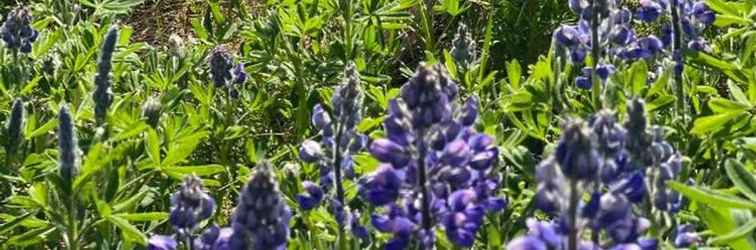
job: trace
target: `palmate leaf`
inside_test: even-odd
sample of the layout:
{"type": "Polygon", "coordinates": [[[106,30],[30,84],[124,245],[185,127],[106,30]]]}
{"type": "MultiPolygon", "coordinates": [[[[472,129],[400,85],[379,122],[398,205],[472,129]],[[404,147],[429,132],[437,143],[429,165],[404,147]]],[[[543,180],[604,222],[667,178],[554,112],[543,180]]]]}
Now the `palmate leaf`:
{"type": "Polygon", "coordinates": [[[185,160],[194,150],[198,145],[208,134],[206,131],[201,131],[185,137],[171,143],[176,146],[171,148],[168,152],[165,158],[161,163],[162,166],[171,166],[185,160]]]}
{"type": "Polygon", "coordinates": [[[117,215],[106,216],[107,220],[118,227],[121,231],[123,235],[125,240],[128,241],[135,242],[142,245],[147,245],[147,236],[143,233],[137,228],[133,225],[129,223],[127,219],[124,218],[117,215]]]}
{"type": "Polygon", "coordinates": [[[111,15],[124,14],[128,13],[130,9],[144,2],[144,0],[95,0],[94,2],[91,0],[80,0],[81,4],[85,6],[90,7],[95,9],[94,16],[107,15],[111,15]]]}
{"type": "Polygon", "coordinates": [[[711,132],[715,132],[720,130],[724,128],[727,123],[737,118],[739,118],[746,112],[743,110],[737,110],[728,112],[699,118],[694,121],[694,125],[690,132],[699,135],[703,135],[711,132]]]}

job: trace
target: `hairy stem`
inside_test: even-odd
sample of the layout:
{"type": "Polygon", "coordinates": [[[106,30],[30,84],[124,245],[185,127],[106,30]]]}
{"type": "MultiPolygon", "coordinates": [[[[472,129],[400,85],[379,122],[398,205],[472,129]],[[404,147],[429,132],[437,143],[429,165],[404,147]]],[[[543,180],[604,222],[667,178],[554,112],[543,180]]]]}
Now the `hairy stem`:
{"type": "Polygon", "coordinates": [[[580,199],[576,180],[570,180],[570,190],[568,214],[568,220],[569,226],[568,233],[569,231],[568,240],[568,250],[577,250],[578,244],[578,240],[577,215],[577,211],[579,200],[580,199]]]}
{"type": "Polygon", "coordinates": [[[590,0],[590,7],[592,11],[591,16],[591,65],[592,97],[593,106],[597,110],[604,106],[605,97],[600,96],[606,91],[603,91],[597,76],[597,70],[598,62],[601,57],[601,53],[600,49],[598,28],[599,24],[599,14],[598,7],[600,0],[590,0]]]}
{"type": "Polygon", "coordinates": [[[678,73],[675,68],[677,63],[684,65],[681,53],[682,53],[682,31],[678,8],[677,4],[673,3],[669,5],[671,5],[671,14],[673,30],[673,47],[672,49],[673,57],[680,56],[680,61],[674,60],[675,64],[673,69],[674,73],[675,88],[677,99],[677,111],[682,117],[684,121],[685,119],[686,111],[685,98],[683,85],[682,72],[678,73]]]}
{"type": "Polygon", "coordinates": [[[426,148],[424,144],[425,130],[423,129],[419,129],[416,144],[418,152],[418,157],[417,162],[418,166],[418,182],[417,184],[420,190],[421,200],[421,211],[422,219],[421,223],[422,227],[426,232],[430,232],[431,228],[430,207],[430,199],[427,184],[427,173],[425,163],[426,153],[426,148]]]}
{"type": "MultiPolygon", "coordinates": [[[[344,202],[344,190],[342,184],[342,171],[341,166],[342,162],[341,141],[343,134],[343,121],[340,116],[338,125],[337,123],[337,128],[335,140],[335,144],[333,152],[333,164],[335,181],[334,185],[336,190],[336,199],[343,210],[346,205],[344,202]]],[[[337,249],[345,249],[345,235],[343,225],[341,225],[343,221],[337,221],[340,225],[338,228],[339,248],[337,249]]],[[[336,213],[341,211],[333,211],[336,213]]]]}

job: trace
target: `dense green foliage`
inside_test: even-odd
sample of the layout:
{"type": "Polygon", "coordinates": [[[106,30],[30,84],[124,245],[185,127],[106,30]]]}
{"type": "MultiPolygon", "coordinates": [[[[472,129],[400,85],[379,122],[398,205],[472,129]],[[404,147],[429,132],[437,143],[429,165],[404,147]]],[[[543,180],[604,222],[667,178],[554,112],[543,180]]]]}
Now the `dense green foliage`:
{"type": "MultiPolygon", "coordinates": [[[[351,157],[355,179],[337,177],[342,202],[363,214],[357,220],[369,230],[367,240],[349,236],[325,204],[306,211],[298,205],[297,195],[307,191],[306,182],[320,179],[319,165],[301,158],[302,142],[323,139],[325,134],[313,126],[313,107],[335,110],[332,98],[352,79],[361,93],[359,122],[347,132],[366,135],[370,142],[391,136],[383,121],[392,117],[392,98],[408,99],[400,88],[427,65],[436,65],[459,85],[454,115],[463,114],[464,99],[478,100],[477,119],[469,128],[492,137],[498,154],[489,170],[499,178],[495,195],[507,198],[506,210],[488,213],[476,233],[473,249],[504,249],[508,243],[528,232],[528,218],[549,219],[551,215],[536,209],[535,198],[540,182],[536,169],[558,150],[562,133],[575,118],[590,120],[606,108],[621,121],[630,120],[633,100],[645,99],[644,119],[655,126],[654,137],[665,138],[682,158],[682,171],[664,185],[686,197],[678,213],[641,211],[654,225],[647,234],[657,239],[662,250],[677,246],[675,225],[693,224],[698,246],[756,250],[756,54],[756,0],[705,0],[717,19],[701,33],[711,49],[678,48],[685,67],[678,79],[669,54],[645,60],[625,61],[611,59],[617,70],[601,85],[594,69],[590,89],[581,89],[575,79],[583,74],[582,64],[597,66],[610,60],[588,58],[573,64],[554,38],[555,29],[580,19],[563,0],[422,1],[418,0],[188,1],[188,34],[155,34],[155,41],[139,41],[133,21],[140,19],[134,13],[169,0],[34,0],[0,4],[1,21],[7,21],[23,5],[33,17],[30,23],[37,36],[24,33],[17,49],[0,40],[0,118],[2,122],[0,180],[0,249],[146,249],[152,235],[171,235],[177,228],[170,223],[174,196],[186,175],[196,175],[215,204],[213,216],[197,225],[197,233],[215,224],[229,226],[239,202],[250,195],[259,165],[272,164],[272,178],[281,194],[277,210],[290,210],[288,249],[382,249],[393,236],[374,229],[370,215],[380,209],[361,198],[363,179],[383,168],[374,150],[335,151],[351,157]],[[219,72],[210,66],[217,61],[229,64],[219,72]],[[27,54],[22,47],[28,40],[32,49],[27,54]]],[[[436,249],[462,249],[440,229],[434,233],[436,249]]],[[[637,34],[654,34],[663,29],[658,23],[638,24],[637,34]]],[[[619,1],[635,12],[641,1],[619,1]]],[[[590,194],[575,199],[589,201],[590,194]]]]}

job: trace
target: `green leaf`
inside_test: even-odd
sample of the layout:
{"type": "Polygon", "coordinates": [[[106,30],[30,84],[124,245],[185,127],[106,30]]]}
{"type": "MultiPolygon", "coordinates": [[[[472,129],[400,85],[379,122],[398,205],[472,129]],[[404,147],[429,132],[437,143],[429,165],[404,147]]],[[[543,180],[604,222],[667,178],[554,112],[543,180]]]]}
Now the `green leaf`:
{"type": "Polygon", "coordinates": [[[147,237],[137,228],[133,225],[129,223],[126,219],[118,216],[109,216],[106,217],[108,221],[117,226],[121,230],[125,240],[135,242],[142,245],[147,245],[147,237]]]}
{"type": "Polygon", "coordinates": [[[512,59],[510,62],[506,63],[507,75],[509,82],[513,89],[519,89],[521,79],[522,75],[522,69],[520,64],[517,59],[512,59]]]}
{"type": "Polygon", "coordinates": [[[122,131],[115,136],[114,136],[112,140],[117,141],[127,139],[140,134],[150,126],[143,122],[139,122],[131,126],[126,130],[122,131]]]}
{"type": "Polygon", "coordinates": [[[725,27],[730,26],[735,24],[743,26],[744,25],[748,25],[753,21],[746,18],[741,17],[732,15],[724,14],[720,14],[718,15],[717,15],[713,24],[718,27],[725,27]]]}
{"type": "Polygon", "coordinates": [[[641,90],[646,86],[647,77],[648,71],[648,67],[644,61],[638,61],[631,66],[631,70],[632,76],[631,74],[632,93],[635,95],[640,95],[641,90]]]}
{"type": "Polygon", "coordinates": [[[28,140],[45,134],[51,130],[57,127],[58,123],[58,119],[51,119],[46,123],[32,132],[32,133],[27,135],[25,139],[28,140]]]}
{"type": "Polygon", "coordinates": [[[725,124],[730,121],[742,115],[745,111],[734,111],[725,113],[708,116],[702,117],[695,120],[693,128],[691,129],[691,133],[698,135],[703,135],[709,132],[721,130],[725,124]]]}
{"type": "Polygon", "coordinates": [[[150,190],[144,190],[130,197],[126,200],[122,201],[117,204],[113,205],[112,208],[113,212],[114,212],[118,213],[136,206],[137,204],[141,202],[144,197],[148,194],[150,190]]]}
{"type": "Polygon", "coordinates": [[[148,156],[156,166],[161,166],[160,153],[160,138],[155,130],[151,128],[149,128],[146,135],[147,137],[145,142],[148,156]]]}
{"type": "Polygon", "coordinates": [[[210,165],[192,166],[175,166],[163,167],[162,171],[167,174],[181,177],[181,176],[189,174],[194,174],[200,176],[206,176],[218,173],[223,172],[224,168],[223,166],[215,164],[210,165]]]}
{"type": "Polygon", "coordinates": [[[748,105],[722,98],[715,97],[710,100],[708,104],[711,109],[716,113],[723,113],[735,111],[744,111],[749,108],[748,105]]]}
{"type": "Polygon", "coordinates": [[[47,226],[27,231],[22,234],[11,237],[7,242],[9,245],[22,246],[27,246],[40,243],[42,240],[46,239],[46,235],[57,229],[52,226],[47,226]]]}
{"type": "Polygon", "coordinates": [[[648,103],[647,108],[649,112],[654,110],[661,109],[672,104],[673,104],[676,99],[674,96],[668,95],[664,95],[659,97],[648,103]]]}
{"type": "MultiPolygon", "coordinates": [[[[746,223],[738,223],[743,220],[738,220],[738,218],[743,217],[747,220],[751,220],[750,211],[746,210],[731,209],[718,207],[712,207],[705,205],[701,205],[699,209],[700,218],[701,217],[711,231],[718,235],[726,235],[737,230],[738,226],[746,223]]],[[[755,245],[751,236],[745,238],[735,239],[727,243],[729,246],[736,250],[747,250],[756,249],[756,243],[755,245]]]]}
{"type": "Polygon", "coordinates": [[[750,102],[748,98],[739,86],[738,86],[731,81],[727,81],[727,84],[730,91],[730,93],[735,100],[740,103],[746,105],[751,106],[750,102]]]}
{"type": "Polygon", "coordinates": [[[664,70],[661,76],[657,78],[655,82],[652,85],[649,90],[646,94],[646,98],[648,98],[656,94],[660,94],[668,84],[670,78],[670,74],[669,70],[664,70]]]}
{"type": "Polygon", "coordinates": [[[148,212],[144,213],[126,213],[116,214],[116,216],[123,218],[129,221],[139,222],[160,221],[165,220],[167,219],[169,214],[166,212],[148,212]]]}
{"type": "Polygon", "coordinates": [[[709,244],[714,245],[720,245],[727,244],[735,240],[741,239],[746,236],[752,232],[756,229],[756,220],[752,220],[746,224],[741,226],[730,232],[726,234],[710,239],[709,244]]]}
{"type": "Polygon", "coordinates": [[[372,117],[366,117],[359,123],[357,127],[357,131],[364,133],[380,125],[383,121],[382,117],[370,118],[372,117]]]}
{"type": "Polygon", "coordinates": [[[112,210],[109,204],[103,200],[97,199],[96,198],[95,203],[96,207],[100,216],[103,217],[108,217],[112,215],[112,210]]]}
{"type": "Polygon", "coordinates": [[[207,40],[209,37],[208,31],[204,27],[200,18],[193,18],[191,21],[192,27],[194,32],[193,32],[199,39],[203,40],[207,40]]]}
{"type": "MultiPolygon", "coordinates": [[[[722,0],[706,0],[706,5],[712,9],[713,10],[719,13],[731,15],[739,15],[738,11],[726,2],[722,0]]],[[[717,16],[718,20],[719,16],[717,16]]]]}
{"type": "Polygon", "coordinates": [[[734,160],[730,159],[725,163],[725,169],[727,174],[730,179],[735,185],[737,189],[752,201],[756,201],[756,178],[749,172],[744,168],[742,164],[734,160]]]}
{"type": "Polygon", "coordinates": [[[194,150],[201,141],[207,136],[207,132],[199,132],[180,139],[174,142],[175,147],[171,148],[163,162],[161,164],[164,166],[170,166],[180,162],[186,159],[194,150]]]}
{"type": "Polygon", "coordinates": [[[93,174],[97,172],[104,167],[102,163],[99,158],[103,150],[102,144],[97,144],[92,146],[87,154],[83,165],[81,169],[80,175],[77,176],[74,182],[74,190],[78,190],[82,185],[87,183],[87,182],[93,174]]]}
{"type": "Polygon", "coordinates": [[[669,187],[679,192],[690,199],[694,201],[712,206],[732,208],[739,208],[756,210],[756,203],[754,202],[742,199],[735,196],[701,187],[691,186],[678,182],[672,181],[667,183],[669,187]]]}

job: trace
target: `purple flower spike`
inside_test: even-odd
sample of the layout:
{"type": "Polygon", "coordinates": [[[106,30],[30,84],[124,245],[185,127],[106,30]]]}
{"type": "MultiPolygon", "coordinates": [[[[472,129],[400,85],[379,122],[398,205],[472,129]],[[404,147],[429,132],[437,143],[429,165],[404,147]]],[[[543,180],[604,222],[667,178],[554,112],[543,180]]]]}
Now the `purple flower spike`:
{"type": "Polygon", "coordinates": [[[376,139],[370,146],[370,153],[382,163],[378,170],[361,182],[360,192],[371,204],[385,207],[371,216],[373,224],[380,231],[393,233],[394,237],[384,248],[389,249],[405,249],[410,242],[416,242],[417,246],[427,249],[435,245],[435,230],[440,227],[444,229],[448,239],[457,246],[464,247],[472,246],[485,214],[499,211],[506,206],[506,200],[496,197],[496,192],[499,180],[493,166],[498,156],[498,150],[492,138],[475,131],[474,126],[478,113],[477,100],[472,97],[460,106],[455,99],[459,90],[441,65],[429,66],[422,65],[415,74],[402,88],[400,98],[390,101],[388,116],[384,121],[386,138],[376,139]]]}
{"type": "Polygon", "coordinates": [[[215,207],[215,201],[208,194],[204,192],[200,178],[190,175],[185,177],[181,187],[171,198],[171,206],[170,221],[176,231],[181,235],[191,234],[197,225],[202,221],[207,219],[213,214],[215,207]]]}
{"type": "Polygon", "coordinates": [[[269,162],[262,162],[255,167],[255,171],[248,182],[241,190],[238,202],[231,219],[233,234],[229,243],[232,249],[251,249],[255,250],[274,249],[285,249],[289,235],[289,222],[291,213],[279,190],[269,162]]]}

